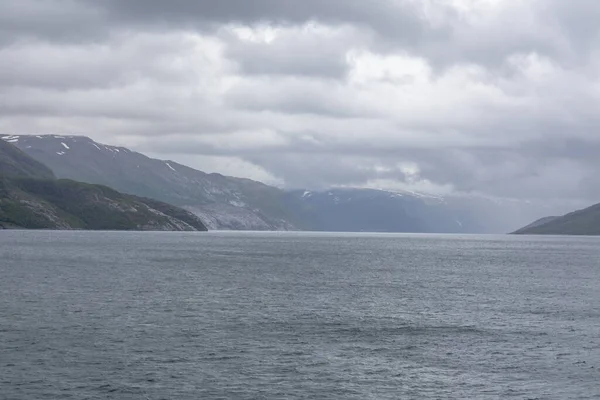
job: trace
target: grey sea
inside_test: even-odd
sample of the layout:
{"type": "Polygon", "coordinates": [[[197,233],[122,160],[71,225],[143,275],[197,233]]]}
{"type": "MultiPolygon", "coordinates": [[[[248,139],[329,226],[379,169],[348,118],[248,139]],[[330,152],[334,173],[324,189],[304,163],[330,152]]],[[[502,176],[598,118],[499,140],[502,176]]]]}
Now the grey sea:
{"type": "Polygon", "coordinates": [[[600,238],[484,236],[275,233],[149,233],[0,231],[0,400],[41,399],[559,399],[600,399],[600,238]]]}

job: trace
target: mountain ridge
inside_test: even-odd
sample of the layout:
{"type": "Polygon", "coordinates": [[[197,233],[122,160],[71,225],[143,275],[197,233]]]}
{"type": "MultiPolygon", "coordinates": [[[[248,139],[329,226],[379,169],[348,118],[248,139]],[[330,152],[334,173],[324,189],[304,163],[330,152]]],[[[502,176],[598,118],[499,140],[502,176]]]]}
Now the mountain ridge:
{"type": "Polygon", "coordinates": [[[600,235],[600,203],[598,203],[586,208],[574,211],[559,217],[546,217],[546,220],[536,224],[537,221],[514,232],[514,234],[529,235],[588,235],[593,236],[600,235]]]}
{"type": "Polygon", "coordinates": [[[40,162],[26,155],[14,145],[4,145],[4,143],[8,144],[16,142],[16,138],[12,136],[5,136],[1,138],[5,141],[4,142],[0,141],[0,170],[4,176],[37,177],[51,179],[56,178],[52,170],[40,162]]]}
{"type": "Polygon", "coordinates": [[[152,230],[203,231],[207,230],[201,220],[191,213],[168,204],[136,196],[126,195],[105,186],[88,184],[64,179],[56,180],[50,169],[15,147],[9,142],[0,140],[0,228],[53,229],[126,230],[152,230]]]}
{"type": "Polygon", "coordinates": [[[91,183],[107,185],[125,193],[160,200],[183,208],[194,213],[211,229],[260,230],[309,230],[446,233],[506,233],[539,216],[542,211],[536,207],[523,203],[505,203],[492,199],[458,196],[441,197],[408,192],[397,192],[378,189],[352,188],[334,188],[322,191],[296,190],[287,191],[245,178],[237,178],[214,173],[209,174],[170,160],[158,160],[123,147],[104,145],[84,136],[54,135],[13,135],[8,137],[19,148],[50,167],[58,177],[91,183]],[[336,203],[335,197],[346,199],[336,203]],[[304,195],[310,192],[314,197],[304,195]]]}
{"type": "Polygon", "coordinates": [[[155,199],[190,210],[197,215],[213,229],[286,230],[296,229],[288,220],[294,217],[287,214],[282,193],[277,189],[259,182],[243,178],[228,177],[220,174],[208,174],[173,161],[153,159],[142,154],[123,147],[100,144],[85,136],[53,135],[12,135],[14,144],[31,156],[49,166],[59,178],[66,178],[89,183],[102,184],[125,193],[155,199]]]}

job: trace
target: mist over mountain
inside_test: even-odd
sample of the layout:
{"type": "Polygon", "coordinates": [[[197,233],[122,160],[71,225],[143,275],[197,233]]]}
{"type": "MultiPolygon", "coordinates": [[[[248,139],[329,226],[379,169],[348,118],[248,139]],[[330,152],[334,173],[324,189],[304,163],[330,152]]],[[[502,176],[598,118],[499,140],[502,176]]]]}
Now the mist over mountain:
{"type": "Polygon", "coordinates": [[[66,178],[89,183],[106,185],[122,192],[155,199],[185,208],[198,216],[211,229],[258,230],[303,230],[448,233],[504,233],[513,231],[545,211],[537,206],[522,201],[504,200],[465,195],[435,196],[412,192],[354,188],[334,188],[322,191],[295,190],[287,191],[252,180],[205,173],[172,161],[154,159],[126,148],[102,144],[83,136],[43,135],[13,135],[4,137],[32,157],[49,166],[58,178],[66,178]]]}
{"type": "Polygon", "coordinates": [[[313,229],[325,231],[366,231],[389,232],[446,233],[504,233],[509,232],[539,212],[539,207],[526,202],[502,199],[492,199],[474,195],[453,195],[439,196],[412,192],[392,191],[380,189],[360,189],[340,188],[323,191],[293,191],[288,194],[311,222],[313,229]]]}

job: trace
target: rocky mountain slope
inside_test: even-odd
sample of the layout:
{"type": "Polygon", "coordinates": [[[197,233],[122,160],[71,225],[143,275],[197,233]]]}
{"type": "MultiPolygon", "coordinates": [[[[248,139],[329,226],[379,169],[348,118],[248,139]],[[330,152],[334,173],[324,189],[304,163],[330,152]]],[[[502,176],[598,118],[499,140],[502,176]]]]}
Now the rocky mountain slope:
{"type": "Polygon", "coordinates": [[[55,178],[54,173],[47,166],[28,156],[16,147],[9,144],[17,140],[9,136],[5,137],[5,141],[0,141],[0,171],[5,175],[10,176],[35,177],[49,179],[55,178]]]}
{"type": "Polygon", "coordinates": [[[82,136],[39,135],[41,136],[4,136],[4,140],[9,140],[32,157],[49,166],[59,178],[66,178],[84,182],[106,185],[122,192],[155,199],[186,208],[197,215],[212,229],[267,230],[287,230],[295,228],[292,222],[293,216],[288,214],[283,192],[276,188],[246,179],[228,177],[218,174],[208,174],[171,161],[157,160],[122,147],[104,145],[82,136]]]}
{"type": "Polygon", "coordinates": [[[56,180],[49,169],[25,154],[10,144],[0,140],[0,228],[59,229],[120,230],[153,230],[202,231],[206,229],[201,220],[193,214],[182,209],[154,200],[123,194],[104,186],[87,184],[68,180],[56,180]]]}
{"type": "Polygon", "coordinates": [[[522,228],[515,232],[517,234],[542,235],[600,235],[600,203],[590,207],[570,213],[560,217],[548,217],[522,228]]]}
{"type": "Polygon", "coordinates": [[[288,192],[255,181],[202,172],[171,161],[157,160],[125,148],[100,144],[86,137],[51,135],[27,136],[3,136],[31,156],[49,166],[59,178],[67,178],[90,183],[107,185],[125,193],[152,198],[182,207],[198,215],[210,229],[265,230],[297,230],[346,231],[469,233],[506,233],[539,216],[543,210],[523,202],[500,201],[472,196],[456,196],[438,197],[409,192],[396,192],[368,189],[335,189],[318,192],[301,190],[288,192]]]}

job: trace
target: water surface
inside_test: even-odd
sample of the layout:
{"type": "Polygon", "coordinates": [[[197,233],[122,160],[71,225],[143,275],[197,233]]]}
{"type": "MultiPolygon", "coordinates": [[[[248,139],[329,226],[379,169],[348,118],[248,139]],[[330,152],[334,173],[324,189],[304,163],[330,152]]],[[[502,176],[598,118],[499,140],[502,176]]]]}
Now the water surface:
{"type": "Polygon", "coordinates": [[[276,233],[148,233],[0,231],[0,399],[352,399],[445,398],[600,399],[600,240],[595,238],[276,233]]]}

